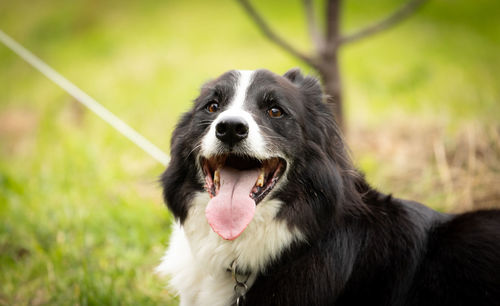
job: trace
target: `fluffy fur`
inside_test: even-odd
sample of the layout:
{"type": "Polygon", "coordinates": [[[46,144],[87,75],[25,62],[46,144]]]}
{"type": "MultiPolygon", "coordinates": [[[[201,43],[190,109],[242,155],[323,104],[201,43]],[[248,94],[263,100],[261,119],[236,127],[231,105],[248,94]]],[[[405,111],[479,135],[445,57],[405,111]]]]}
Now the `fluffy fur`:
{"type": "Polygon", "coordinates": [[[235,305],[234,281],[227,269],[235,259],[240,272],[251,274],[246,284],[250,287],[243,300],[246,305],[498,305],[500,301],[500,210],[470,212],[459,215],[447,215],[436,212],[418,203],[394,198],[379,192],[370,187],[352,165],[340,133],[330,112],[323,102],[321,87],[315,78],[305,77],[297,70],[291,70],[282,77],[265,70],[253,71],[230,71],[204,85],[191,110],[182,117],[172,136],[170,165],[162,176],[165,200],[176,221],[168,250],[157,271],[170,277],[170,284],[180,295],[182,305],[235,305]],[[286,169],[272,190],[257,204],[254,218],[240,236],[233,240],[224,240],[213,231],[205,217],[205,209],[210,199],[201,160],[223,154],[234,154],[259,159],[278,158],[286,164],[286,169]],[[215,135],[215,125],[230,116],[237,116],[249,124],[248,136],[233,147],[225,146],[215,135]],[[269,110],[274,108],[283,111],[279,117],[269,116],[269,110]],[[217,111],[207,111],[207,105],[217,102],[217,111]]]}

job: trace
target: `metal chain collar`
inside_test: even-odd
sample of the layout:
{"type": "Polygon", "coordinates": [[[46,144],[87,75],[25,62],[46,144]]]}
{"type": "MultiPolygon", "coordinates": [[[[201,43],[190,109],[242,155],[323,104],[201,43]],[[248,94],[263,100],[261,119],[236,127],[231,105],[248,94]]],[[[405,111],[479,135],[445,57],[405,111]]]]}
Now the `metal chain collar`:
{"type": "Polygon", "coordinates": [[[250,276],[250,273],[242,274],[237,272],[236,260],[234,260],[231,264],[230,268],[228,269],[231,273],[232,279],[233,279],[235,283],[234,290],[236,297],[236,304],[237,306],[241,306],[245,298],[245,296],[248,290],[247,282],[250,276]]]}

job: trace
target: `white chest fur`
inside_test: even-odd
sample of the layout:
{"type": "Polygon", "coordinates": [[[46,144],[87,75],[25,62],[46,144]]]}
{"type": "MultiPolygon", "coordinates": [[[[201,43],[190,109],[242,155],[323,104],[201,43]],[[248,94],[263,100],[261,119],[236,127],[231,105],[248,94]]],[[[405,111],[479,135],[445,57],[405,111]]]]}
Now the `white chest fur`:
{"type": "MultiPolygon", "coordinates": [[[[194,199],[183,226],[175,224],[167,251],[157,271],[161,274],[170,276],[170,286],[180,294],[181,300],[181,305],[229,305],[234,302],[233,281],[230,275],[226,270],[236,258],[239,268],[252,271],[252,276],[265,269],[267,264],[278,255],[294,241],[303,240],[303,236],[297,229],[291,230],[285,222],[276,220],[275,216],[282,204],[279,200],[264,201],[258,205],[253,219],[242,234],[233,241],[224,240],[212,230],[205,218],[205,209],[209,200],[208,193],[199,193],[194,199]]],[[[248,281],[253,283],[253,278],[248,281]]]]}

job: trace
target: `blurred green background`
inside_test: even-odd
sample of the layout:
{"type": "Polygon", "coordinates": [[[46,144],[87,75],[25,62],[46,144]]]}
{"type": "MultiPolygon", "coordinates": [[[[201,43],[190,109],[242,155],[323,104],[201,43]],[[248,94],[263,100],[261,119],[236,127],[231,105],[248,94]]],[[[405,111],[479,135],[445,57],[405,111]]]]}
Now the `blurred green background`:
{"type": "MultiPolygon", "coordinates": [[[[0,305],[76,304],[80,305],[151,304],[178,304],[176,299],[153,272],[168,242],[170,215],[163,205],[157,179],[163,169],[160,165],[6,48],[0,44],[0,305]]],[[[342,49],[341,62],[347,109],[347,141],[351,147],[354,160],[376,187],[399,196],[419,200],[439,210],[454,211],[499,206],[500,158],[500,1],[435,0],[430,2],[417,14],[394,28],[342,49]]],[[[168,151],[170,134],[181,113],[189,108],[202,83],[226,70],[266,68],[279,73],[298,66],[308,73],[314,72],[266,40],[234,1],[122,1],[0,0],[0,28],[33,52],[164,150],[168,151]]],[[[303,50],[311,50],[300,1],[259,1],[254,4],[277,31],[303,50]]],[[[403,2],[394,0],[345,0],[341,25],[346,32],[385,16],[403,2]]]]}

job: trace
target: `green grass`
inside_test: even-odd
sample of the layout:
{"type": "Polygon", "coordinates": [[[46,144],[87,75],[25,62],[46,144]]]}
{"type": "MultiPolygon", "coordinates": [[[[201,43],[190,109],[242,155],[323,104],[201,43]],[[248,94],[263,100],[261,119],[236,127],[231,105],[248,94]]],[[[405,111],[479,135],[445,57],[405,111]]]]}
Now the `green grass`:
{"type": "MultiPolygon", "coordinates": [[[[171,218],[163,206],[157,180],[162,167],[7,49],[0,47],[0,305],[55,304],[108,305],[113,304],[177,304],[153,271],[167,245],[171,218]]],[[[163,149],[168,151],[170,134],[181,113],[190,107],[201,83],[228,69],[253,69],[263,67],[281,73],[294,66],[312,71],[264,39],[234,1],[31,1],[0,1],[0,28],[24,45],[163,149]]],[[[377,130],[393,119],[434,124],[445,127],[444,137],[451,137],[466,123],[497,124],[500,112],[500,17],[500,4],[496,1],[462,1],[431,1],[418,15],[389,31],[344,48],[341,54],[349,129],[360,127],[377,130]]],[[[276,29],[306,51],[309,47],[300,2],[259,0],[255,3],[276,29]]],[[[345,1],[343,25],[348,31],[379,18],[398,5],[398,0],[377,1],[345,1]]],[[[390,189],[391,162],[368,150],[353,153],[369,179],[379,186],[390,189]]],[[[424,194],[420,199],[437,207],[444,193],[428,182],[428,177],[437,173],[425,172],[420,184],[396,187],[403,195],[424,194]]]]}

